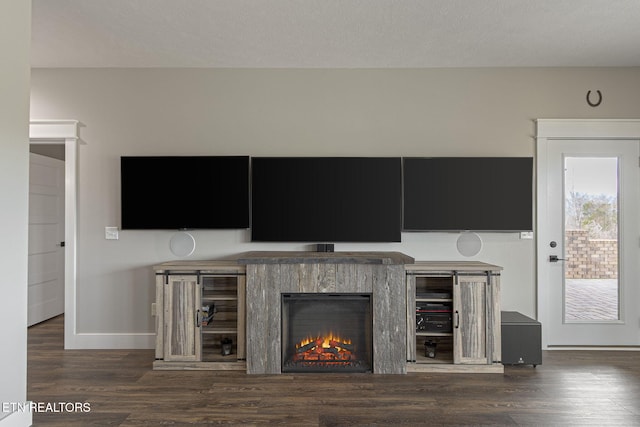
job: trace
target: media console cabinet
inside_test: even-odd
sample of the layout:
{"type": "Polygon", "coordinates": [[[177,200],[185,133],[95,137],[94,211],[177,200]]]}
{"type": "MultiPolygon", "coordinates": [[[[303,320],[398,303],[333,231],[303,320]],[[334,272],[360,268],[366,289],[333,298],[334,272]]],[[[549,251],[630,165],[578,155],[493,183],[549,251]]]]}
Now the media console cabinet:
{"type": "Polygon", "coordinates": [[[505,372],[501,360],[500,274],[502,267],[478,262],[459,262],[418,262],[405,266],[406,275],[407,307],[407,324],[414,327],[408,327],[407,342],[407,371],[412,372],[505,372]],[[433,317],[432,322],[425,324],[425,318],[433,317]]]}
{"type": "Polygon", "coordinates": [[[478,262],[416,262],[409,256],[395,252],[249,252],[223,260],[201,261],[173,261],[154,266],[156,277],[156,299],[152,309],[156,319],[156,342],[154,370],[241,370],[251,374],[277,374],[281,372],[282,343],[280,298],[283,293],[324,294],[364,293],[371,295],[373,366],[373,374],[402,374],[409,372],[503,372],[500,355],[500,267],[478,262]],[[417,324],[421,320],[427,320],[427,326],[417,324]]]}
{"type": "Polygon", "coordinates": [[[156,301],[152,310],[156,317],[156,343],[154,369],[246,370],[245,357],[245,294],[246,290],[245,267],[234,261],[178,261],[165,263],[154,267],[156,276],[156,301]],[[224,340],[229,348],[228,340],[231,341],[229,351],[223,351],[222,343],[224,340]]]}

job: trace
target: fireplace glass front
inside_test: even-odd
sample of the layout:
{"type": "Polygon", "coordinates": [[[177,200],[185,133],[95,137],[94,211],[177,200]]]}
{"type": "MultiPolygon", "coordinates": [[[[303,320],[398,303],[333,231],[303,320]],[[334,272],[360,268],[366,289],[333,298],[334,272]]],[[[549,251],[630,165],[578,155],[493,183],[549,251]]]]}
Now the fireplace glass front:
{"type": "Polygon", "coordinates": [[[372,372],[373,362],[371,294],[282,293],[282,372],[372,372]]]}

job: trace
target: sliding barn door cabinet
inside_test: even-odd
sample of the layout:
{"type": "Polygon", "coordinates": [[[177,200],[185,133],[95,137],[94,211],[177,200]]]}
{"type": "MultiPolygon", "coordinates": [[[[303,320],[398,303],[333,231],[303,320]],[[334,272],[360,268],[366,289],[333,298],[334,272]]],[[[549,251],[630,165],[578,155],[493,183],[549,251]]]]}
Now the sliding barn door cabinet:
{"type": "Polygon", "coordinates": [[[177,263],[166,263],[155,267],[156,275],[156,359],[153,369],[199,369],[242,370],[246,369],[245,358],[245,268],[234,263],[215,261],[207,261],[199,265],[191,262],[177,263]]]}
{"type": "Polygon", "coordinates": [[[407,349],[408,361],[407,372],[420,372],[445,371],[452,372],[504,372],[501,362],[500,295],[500,275],[501,267],[475,262],[417,262],[414,264],[405,266],[407,282],[407,349]]]}

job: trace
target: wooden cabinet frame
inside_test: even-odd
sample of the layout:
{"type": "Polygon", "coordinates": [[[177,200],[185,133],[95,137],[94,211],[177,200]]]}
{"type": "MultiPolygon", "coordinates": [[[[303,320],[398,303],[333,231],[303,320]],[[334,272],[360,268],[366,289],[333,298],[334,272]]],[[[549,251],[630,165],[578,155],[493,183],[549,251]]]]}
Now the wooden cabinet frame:
{"type": "Polygon", "coordinates": [[[167,263],[156,266],[156,301],[154,305],[156,318],[156,347],[154,369],[192,369],[221,370],[246,370],[245,358],[246,348],[245,332],[246,318],[246,284],[244,267],[234,263],[219,261],[209,261],[196,263],[183,262],[167,263]],[[228,356],[224,358],[207,357],[207,352],[202,350],[205,344],[203,339],[202,308],[203,303],[233,301],[235,314],[232,324],[221,328],[213,327],[203,333],[213,335],[235,335],[235,360],[230,360],[228,356]],[[229,278],[234,281],[233,292],[218,296],[207,296],[203,301],[203,280],[229,278]]]}
{"type": "MultiPolygon", "coordinates": [[[[461,261],[457,262],[418,262],[404,266],[406,289],[406,300],[401,302],[400,317],[404,317],[406,302],[406,332],[403,324],[401,335],[406,337],[407,372],[505,372],[501,363],[500,304],[500,267],[482,263],[461,261]],[[452,331],[437,335],[432,332],[416,334],[416,282],[426,278],[436,278],[443,286],[451,291],[451,298],[445,300],[452,308],[452,331]],[[435,336],[446,341],[450,348],[445,348],[445,359],[432,361],[420,356],[416,340],[435,336]]],[[[154,305],[157,335],[154,369],[247,370],[246,356],[246,267],[231,261],[184,261],[167,263],[156,266],[156,301],[154,305]],[[227,296],[207,296],[203,302],[203,278],[228,277],[235,280],[237,303],[236,332],[237,360],[208,358],[203,355],[202,329],[199,323],[199,311],[207,301],[226,300],[227,296]]],[[[227,329],[221,328],[210,333],[223,335],[227,329]]]]}
{"type": "Polygon", "coordinates": [[[501,267],[475,262],[416,262],[415,264],[405,266],[407,275],[407,348],[408,372],[431,372],[436,371],[459,372],[502,372],[500,341],[500,285],[499,280],[501,267]],[[451,293],[451,299],[435,300],[451,304],[452,333],[416,332],[416,301],[429,301],[417,297],[418,280],[433,280],[445,284],[451,293]],[[433,359],[422,357],[416,341],[423,340],[443,341],[451,346],[450,353],[433,359]]]}

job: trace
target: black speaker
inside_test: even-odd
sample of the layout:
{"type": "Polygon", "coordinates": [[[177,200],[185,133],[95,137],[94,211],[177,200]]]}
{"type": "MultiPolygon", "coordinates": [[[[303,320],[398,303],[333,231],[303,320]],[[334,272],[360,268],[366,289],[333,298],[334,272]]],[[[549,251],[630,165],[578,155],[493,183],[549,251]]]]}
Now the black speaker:
{"type": "Polygon", "coordinates": [[[507,365],[527,364],[535,367],[542,363],[541,336],[541,323],[518,312],[508,311],[501,311],[501,333],[502,355],[502,364],[507,365]]]}

